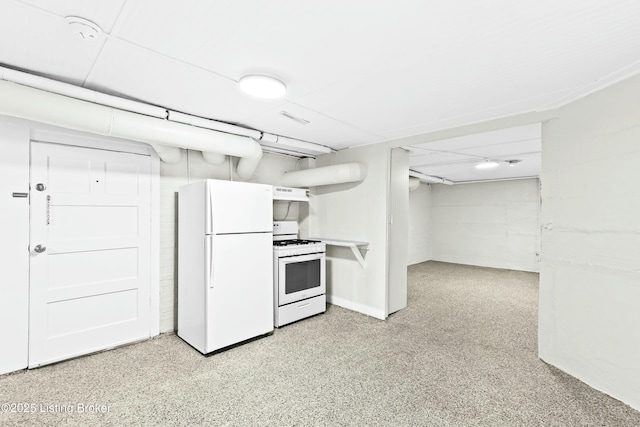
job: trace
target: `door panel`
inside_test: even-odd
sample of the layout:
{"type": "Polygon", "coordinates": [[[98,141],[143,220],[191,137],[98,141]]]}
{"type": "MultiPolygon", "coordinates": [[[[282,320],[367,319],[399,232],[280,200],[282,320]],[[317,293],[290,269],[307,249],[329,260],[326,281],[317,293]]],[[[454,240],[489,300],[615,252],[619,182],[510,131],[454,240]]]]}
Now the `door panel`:
{"type": "Polygon", "coordinates": [[[150,157],[132,154],[38,142],[31,142],[31,262],[29,368],[123,344],[150,336],[150,157]],[[40,253],[35,250],[37,244],[47,249],[40,253]],[[44,190],[38,191],[35,184],[43,184],[44,190]]]}

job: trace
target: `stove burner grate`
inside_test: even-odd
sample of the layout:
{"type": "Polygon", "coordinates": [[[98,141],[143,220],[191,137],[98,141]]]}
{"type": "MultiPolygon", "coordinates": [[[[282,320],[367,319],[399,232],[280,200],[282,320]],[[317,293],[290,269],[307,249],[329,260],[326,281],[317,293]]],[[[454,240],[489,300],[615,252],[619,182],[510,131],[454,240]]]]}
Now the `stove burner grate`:
{"type": "Polygon", "coordinates": [[[274,246],[286,246],[301,245],[305,245],[317,243],[321,242],[317,240],[295,239],[294,239],[289,240],[275,241],[273,243],[274,246]]]}

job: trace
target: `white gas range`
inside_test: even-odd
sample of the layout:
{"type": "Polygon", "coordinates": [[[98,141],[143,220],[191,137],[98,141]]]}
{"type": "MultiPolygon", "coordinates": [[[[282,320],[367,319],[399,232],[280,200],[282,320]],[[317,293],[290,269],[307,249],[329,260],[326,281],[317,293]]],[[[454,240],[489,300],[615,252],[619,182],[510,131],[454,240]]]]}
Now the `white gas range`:
{"type": "Polygon", "coordinates": [[[273,228],[274,232],[273,238],[274,266],[274,297],[275,311],[274,326],[279,327],[326,311],[326,299],[325,260],[326,245],[321,241],[298,239],[298,227],[296,221],[276,221],[273,228]]]}

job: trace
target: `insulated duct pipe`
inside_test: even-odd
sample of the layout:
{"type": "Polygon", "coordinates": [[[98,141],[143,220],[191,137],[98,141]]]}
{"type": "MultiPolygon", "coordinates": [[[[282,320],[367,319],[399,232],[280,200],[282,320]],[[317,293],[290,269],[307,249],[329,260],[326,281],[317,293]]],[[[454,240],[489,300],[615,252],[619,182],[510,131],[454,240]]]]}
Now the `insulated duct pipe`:
{"type": "Polygon", "coordinates": [[[420,184],[420,180],[417,178],[413,177],[409,177],[409,190],[412,191],[416,190],[419,186],[420,184]]]}
{"type": "Polygon", "coordinates": [[[204,161],[212,165],[220,165],[224,163],[227,157],[223,154],[215,153],[208,151],[202,151],[202,154],[204,161]]]}
{"type": "Polygon", "coordinates": [[[9,81],[42,90],[67,96],[78,99],[150,116],[159,118],[166,119],[168,115],[167,110],[163,108],[106,94],[89,89],[84,88],[39,76],[0,66],[0,79],[9,81]]]}
{"type": "MultiPolygon", "coordinates": [[[[256,130],[248,129],[226,123],[194,116],[170,110],[168,110],[167,120],[175,122],[195,126],[212,130],[238,135],[251,137],[254,141],[261,138],[261,132],[256,130]]],[[[203,151],[202,156],[207,163],[214,165],[220,165],[224,163],[226,155],[209,151],[203,151]]]]}
{"type": "Polygon", "coordinates": [[[177,164],[181,162],[182,156],[182,152],[180,148],[161,145],[149,143],[154,149],[162,161],[169,164],[177,164]]]}
{"type": "Polygon", "coordinates": [[[153,145],[158,144],[178,148],[186,148],[240,157],[236,173],[243,179],[249,179],[253,174],[262,156],[262,149],[258,143],[249,138],[186,125],[68,97],[6,81],[0,81],[0,114],[13,116],[86,132],[138,141],[153,145]]]}
{"type": "Polygon", "coordinates": [[[285,173],[282,178],[282,185],[292,187],[310,187],[363,181],[366,177],[367,172],[366,166],[360,163],[355,162],[353,163],[347,163],[285,173]]]}

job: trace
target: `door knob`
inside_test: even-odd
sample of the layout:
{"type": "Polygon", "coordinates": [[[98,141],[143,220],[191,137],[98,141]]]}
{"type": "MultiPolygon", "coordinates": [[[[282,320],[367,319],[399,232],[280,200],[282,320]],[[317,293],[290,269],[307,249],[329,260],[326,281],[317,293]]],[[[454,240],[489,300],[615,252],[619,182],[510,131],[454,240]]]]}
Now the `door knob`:
{"type": "Polygon", "coordinates": [[[42,183],[38,183],[36,186],[36,190],[41,191],[47,190],[46,189],[46,185],[42,183]]]}
{"type": "Polygon", "coordinates": [[[37,253],[42,253],[46,251],[46,247],[41,245],[38,245],[34,247],[34,251],[37,253]]]}

